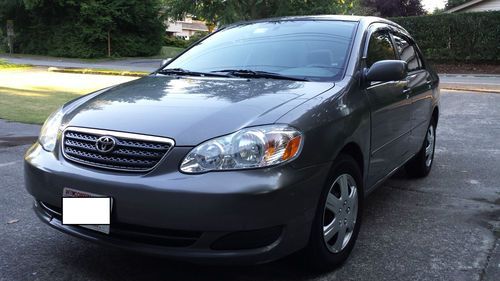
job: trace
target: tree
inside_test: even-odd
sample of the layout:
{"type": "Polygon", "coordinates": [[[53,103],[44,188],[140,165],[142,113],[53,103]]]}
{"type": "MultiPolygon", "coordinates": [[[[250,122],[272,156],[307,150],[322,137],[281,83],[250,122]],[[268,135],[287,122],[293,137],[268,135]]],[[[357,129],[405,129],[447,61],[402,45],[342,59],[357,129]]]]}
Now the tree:
{"type": "Polygon", "coordinates": [[[415,16],[427,14],[422,5],[421,0],[363,0],[361,5],[373,8],[375,16],[387,17],[410,16],[415,16]]]}
{"type": "Polygon", "coordinates": [[[437,15],[442,14],[445,12],[445,8],[441,8],[435,7],[433,11],[432,12],[433,15],[437,15]]]}
{"type": "Polygon", "coordinates": [[[195,0],[191,1],[181,0],[163,0],[166,14],[170,19],[181,19],[188,13],[204,20],[210,25],[230,24],[237,21],[284,16],[326,14],[342,14],[349,13],[353,7],[353,3],[358,0],[282,0],[278,1],[274,0],[195,0]]]}
{"type": "Polygon", "coordinates": [[[446,10],[450,9],[465,3],[466,2],[471,1],[469,0],[447,0],[445,7],[446,10]]]}
{"type": "Polygon", "coordinates": [[[376,12],[374,8],[372,7],[365,6],[363,2],[365,0],[355,0],[354,2],[353,0],[352,8],[349,12],[354,15],[365,16],[370,16],[375,14],[376,12]]]}
{"type": "Polygon", "coordinates": [[[18,52],[58,56],[79,57],[102,57],[110,54],[116,56],[141,56],[156,55],[161,48],[164,30],[163,21],[160,15],[160,0],[79,0],[0,0],[0,18],[2,26],[6,19],[14,19],[16,28],[16,48],[18,52]],[[109,53],[109,45],[113,46],[109,53]]]}

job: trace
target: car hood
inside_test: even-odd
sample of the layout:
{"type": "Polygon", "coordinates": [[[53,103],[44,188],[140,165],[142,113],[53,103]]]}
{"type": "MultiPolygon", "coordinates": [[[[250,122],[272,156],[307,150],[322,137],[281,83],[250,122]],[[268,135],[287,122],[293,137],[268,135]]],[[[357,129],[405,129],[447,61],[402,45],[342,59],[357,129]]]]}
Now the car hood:
{"type": "Polygon", "coordinates": [[[173,138],[178,146],[189,146],[198,144],[211,138],[231,133],[243,127],[273,123],[281,116],[303,102],[333,87],[334,83],[316,82],[308,82],[266,79],[197,78],[152,75],[111,88],[81,101],[67,113],[66,125],[129,132],[173,138]]]}

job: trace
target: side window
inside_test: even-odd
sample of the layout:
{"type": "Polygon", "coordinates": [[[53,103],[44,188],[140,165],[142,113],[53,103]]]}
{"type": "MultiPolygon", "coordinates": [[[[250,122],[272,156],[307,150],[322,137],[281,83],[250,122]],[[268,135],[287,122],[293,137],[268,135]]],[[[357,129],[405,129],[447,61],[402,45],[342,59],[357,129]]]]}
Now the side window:
{"type": "Polygon", "coordinates": [[[373,33],[370,38],[367,55],[366,64],[368,68],[374,63],[378,61],[385,60],[392,60],[396,59],[395,51],[389,35],[387,32],[378,31],[373,33]]]}
{"type": "Polygon", "coordinates": [[[422,69],[423,65],[414,46],[410,41],[403,37],[398,35],[393,35],[397,50],[401,60],[406,61],[408,65],[408,71],[414,71],[422,69]]]}

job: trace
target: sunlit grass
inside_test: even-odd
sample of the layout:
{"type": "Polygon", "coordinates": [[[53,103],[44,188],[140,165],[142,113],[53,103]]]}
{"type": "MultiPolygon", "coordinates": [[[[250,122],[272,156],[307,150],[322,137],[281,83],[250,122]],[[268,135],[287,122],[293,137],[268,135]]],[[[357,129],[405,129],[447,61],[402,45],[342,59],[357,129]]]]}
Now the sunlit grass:
{"type": "Polygon", "coordinates": [[[54,73],[39,69],[36,68],[23,70],[6,70],[0,71],[0,118],[25,123],[42,124],[49,115],[60,106],[69,101],[80,96],[106,87],[136,79],[136,77],[112,76],[89,75],[79,74],[54,73]]]}
{"type": "Polygon", "coordinates": [[[6,69],[13,69],[20,68],[18,69],[27,68],[31,67],[31,65],[18,64],[14,64],[6,62],[4,59],[0,59],[0,71],[6,69]]]}
{"type": "Polygon", "coordinates": [[[0,87],[0,118],[10,120],[26,123],[41,124],[43,123],[50,113],[66,102],[75,98],[85,93],[81,93],[40,90],[14,89],[5,87],[0,87]]]}

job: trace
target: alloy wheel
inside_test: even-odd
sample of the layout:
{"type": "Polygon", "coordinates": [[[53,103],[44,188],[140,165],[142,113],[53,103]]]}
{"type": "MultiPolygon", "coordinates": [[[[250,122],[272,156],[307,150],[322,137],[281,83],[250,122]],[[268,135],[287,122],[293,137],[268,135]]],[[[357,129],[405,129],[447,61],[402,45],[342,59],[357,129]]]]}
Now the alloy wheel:
{"type": "Polygon", "coordinates": [[[326,205],[324,210],[323,219],[323,233],[324,241],[329,251],[337,253],[343,250],[347,245],[351,239],[356,224],[358,209],[358,192],[355,180],[350,174],[342,174],[333,182],[327,195],[326,205]]]}

